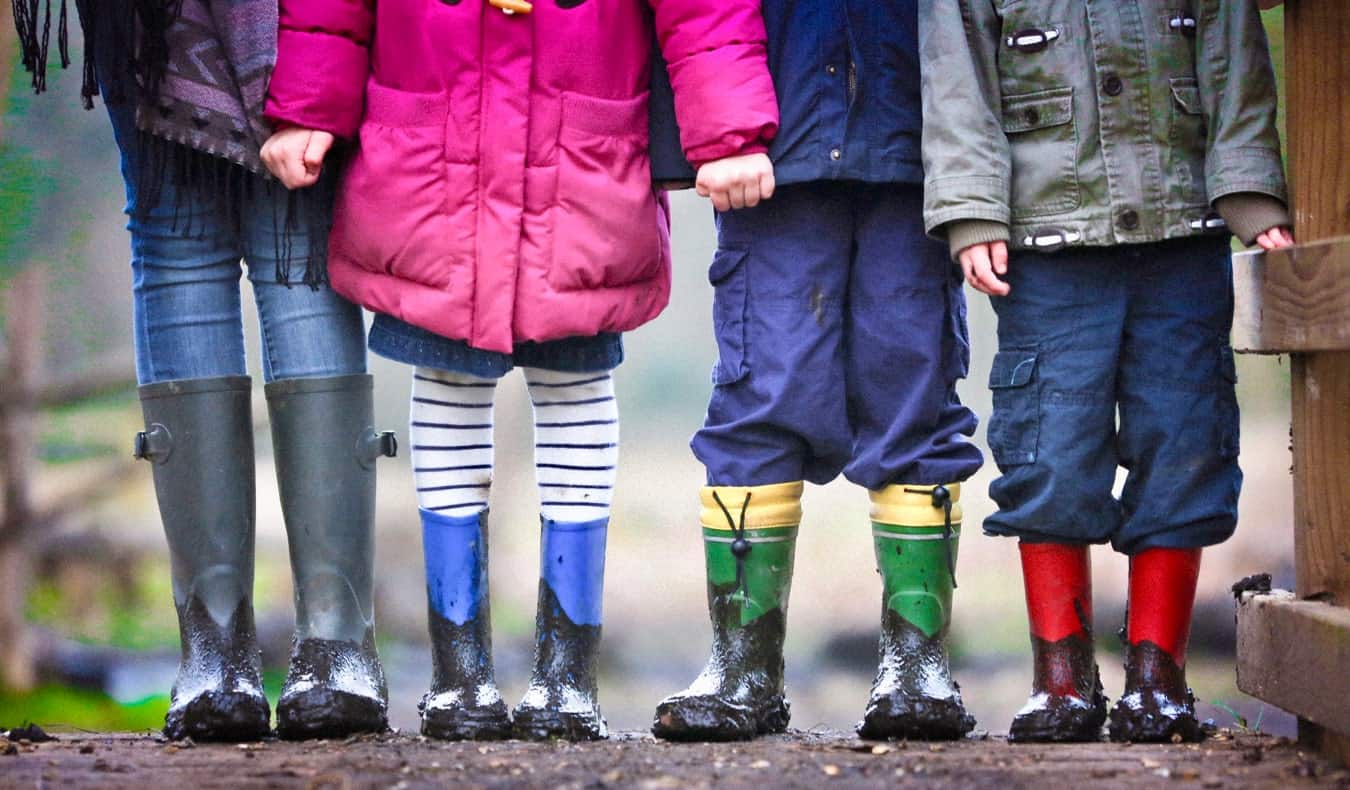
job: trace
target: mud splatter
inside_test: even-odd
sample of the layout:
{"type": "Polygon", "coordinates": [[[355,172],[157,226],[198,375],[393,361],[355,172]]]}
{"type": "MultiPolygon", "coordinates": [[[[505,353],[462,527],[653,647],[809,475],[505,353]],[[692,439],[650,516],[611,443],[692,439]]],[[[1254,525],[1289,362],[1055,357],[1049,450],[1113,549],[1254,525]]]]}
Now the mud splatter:
{"type": "Polygon", "coordinates": [[[735,585],[709,585],[709,598],[714,634],[711,656],[703,671],[687,689],[663,700],[656,710],[652,731],[657,737],[678,741],[713,741],[746,740],[759,735],[784,732],[789,722],[790,706],[784,695],[782,647],[785,635],[786,615],[782,608],[774,608],[746,624],[741,625],[742,605],[735,585]]]}
{"type": "Polygon", "coordinates": [[[608,738],[608,728],[598,705],[598,651],[601,635],[601,626],[576,624],[568,617],[554,591],[541,579],[536,622],[536,646],[532,679],[522,701],[513,712],[513,735],[524,740],[561,739],[575,741],[598,740],[608,738]]]}
{"type": "Polygon", "coordinates": [[[446,740],[497,740],[511,737],[511,728],[508,710],[496,684],[492,653],[489,604],[485,596],[480,600],[474,617],[460,626],[439,615],[434,606],[427,607],[432,647],[433,675],[431,688],[418,705],[422,720],[421,731],[424,736],[446,740]]]}
{"type": "Polygon", "coordinates": [[[961,700],[959,685],[951,678],[945,642],[946,627],[930,638],[889,607],[883,607],[883,613],[879,668],[863,719],[857,729],[861,738],[879,740],[894,738],[929,740],[952,740],[962,737],[974,728],[975,720],[967,712],[961,700]]]}
{"type": "Polygon", "coordinates": [[[1126,646],[1126,684],[1124,694],[1111,711],[1109,731],[1112,741],[1149,742],[1167,743],[1176,738],[1184,742],[1198,742],[1206,737],[1195,716],[1194,697],[1186,683],[1184,668],[1156,644],[1148,641],[1126,646]]]}
{"type": "Polygon", "coordinates": [[[164,734],[175,741],[190,737],[199,741],[246,741],[259,739],[269,734],[270,711],[262,689],[259,652],[251,602],[246,598],[241,598],[232,614],[222,626],[213,618],[204,602],[194,594],[178,610],[181,650],[180,665],[164,727],[164,734]]]}
{"type": "Polygon", "coordinates": [[[375,647],[373,629],[368,629],[362,643],[344,640],[300,639],[293,644],[288,673],[277,707],[278,735],[285,739],[336,738],[358,733],[387,731],[387,689],[383,672],[375,647]]]}
{"type": "Polygon", "coordinates": [[[1015,717],[1009,729],[1009,740],[1015,742],[1083,742],[1100,740],[1102,726],[1105,722],[1107,699],[1104,695],[1095,659],[1090,632],[1084,631],[1054,642],[1048,642],[1032,635],[1034,664],[1033,695],[1015,717]]]}

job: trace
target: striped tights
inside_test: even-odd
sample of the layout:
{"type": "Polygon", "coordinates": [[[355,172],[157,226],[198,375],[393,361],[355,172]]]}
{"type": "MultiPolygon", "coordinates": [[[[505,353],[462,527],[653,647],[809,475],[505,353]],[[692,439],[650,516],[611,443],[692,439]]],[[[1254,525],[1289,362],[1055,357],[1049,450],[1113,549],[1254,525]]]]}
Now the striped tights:
{"type": "MultiPolygon", "coordinates": [[[[535,425],[535,464],[543,518],[561,522],[584,522],[608,517],[617,466],[619,423],[611,372],[567,373],[522,367],[533,406],[535,425]]],[[[410,434],[419,508],[453,518],[471,516],[487,508],[493,469],[493,402],[497,380],[419,367],[414,371],[410,434]]]]}

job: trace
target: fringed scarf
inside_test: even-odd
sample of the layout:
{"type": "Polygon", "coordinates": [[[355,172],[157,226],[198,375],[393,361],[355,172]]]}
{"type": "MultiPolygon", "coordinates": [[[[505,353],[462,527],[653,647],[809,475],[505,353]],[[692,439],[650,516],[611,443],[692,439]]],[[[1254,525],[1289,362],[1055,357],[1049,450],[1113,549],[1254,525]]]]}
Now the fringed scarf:
{"type": "MultiPolygon", "coordinates": [[[[282,187],[270,179],[260,188],[251,174],[266,175],[258,153],[271,131],[263,116],[267,84],[275,60],[278,19],[277,0],[74,0],[85,37],[82,101],[88,110],[99,93],[109,103],[134,102],[140,135],[136,174],[139,212],[158,206],[160,189],[167,179],[186,193],[218,197],[236,228],[241,221],[242,207],[261,188],[271,192],[282,187]]],[[[277,211],[279,278],[288,283],[294,263],[304,265],[303,283],[316,287],[325,281],[326,240],[331,226],[331,186],[322,182],[318,187],[288,193],[284,217],[277,211]],[[290,238],[301,229],[309,234],[309,252],[301,262],[292,254],[290,238]]],[[[12,0],[23,65],[31,73],[34,92],[45,91],[54,0],[12,0]]],[[[67,0],[60,0],[56,10],[57,46],[62,68],[70,65],[67,0]]]]}

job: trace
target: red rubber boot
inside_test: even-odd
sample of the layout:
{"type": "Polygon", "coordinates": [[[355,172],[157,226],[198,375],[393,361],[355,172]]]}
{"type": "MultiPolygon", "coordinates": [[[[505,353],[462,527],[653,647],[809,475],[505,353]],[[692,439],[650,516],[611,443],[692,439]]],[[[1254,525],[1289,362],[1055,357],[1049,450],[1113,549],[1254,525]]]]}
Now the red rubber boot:
{"type": "Polygon", "coordinates": [[[1091,578],[1088,545],[1019,543],[1034,659],[1033,694],[1010,725],[1009,740],[1015,742],[1069,742],[1098,740],[1106,715],[1106,705],[1093,653],[1091,601],[1091,578]]]}
{"type": "Polygon", "coordinates": [[[1151,742],[1198,741],[1205,737],[1195,717],[1194,698],[1185,681],[1185,653],[1190,628],[1201,554],[1201,549],[1154,548],[1131,557],[1127,629],[1125,693],[1110,713],[1110,738],[1115,741],[1151,742]]]}

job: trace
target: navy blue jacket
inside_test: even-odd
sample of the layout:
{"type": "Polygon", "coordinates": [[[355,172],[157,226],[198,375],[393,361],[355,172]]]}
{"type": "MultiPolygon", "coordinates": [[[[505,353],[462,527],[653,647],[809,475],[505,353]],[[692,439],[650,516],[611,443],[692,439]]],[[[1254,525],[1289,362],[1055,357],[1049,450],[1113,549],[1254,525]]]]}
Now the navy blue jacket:
{"type": "MultiPolygon", "coordinates": [[[[762,0],[768,40],[768,60],[779,102],[781,126],[770,148],[778,184],[825,180],[922,183],[921,144],[921,107],[916,0],[762,0]]],[[[659,62],[654,76],[651,110],[653,176],[658,181],[693,178],[680,150],[669,83],[659,62]]]]}

